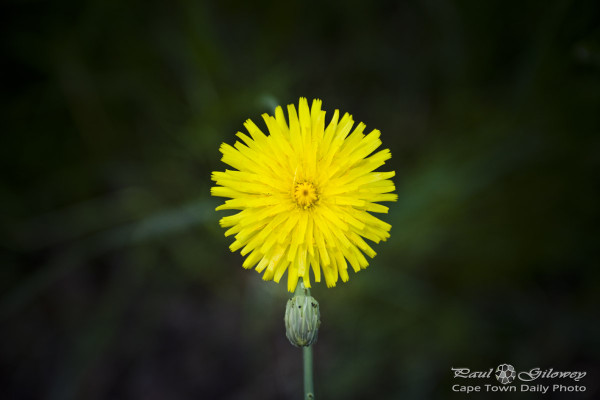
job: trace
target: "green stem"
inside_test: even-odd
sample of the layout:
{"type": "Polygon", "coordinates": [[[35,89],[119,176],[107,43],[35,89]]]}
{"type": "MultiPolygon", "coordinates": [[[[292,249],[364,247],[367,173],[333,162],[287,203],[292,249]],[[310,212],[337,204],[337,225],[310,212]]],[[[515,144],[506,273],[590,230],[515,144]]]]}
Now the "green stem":
{"type": "MultiPolygon", "coordinates": [[[[315,398],[314,394],[313,379],[313,355],[312,346],[304,346],[303,349],[303,364],[304,386],[305,400],[314,400],[315,398]]],[[[294,295],[298,295],[302,294],[306,296],[310,296],[310,289],[306,288],[301,279],[298,283],[294,293],[294,295]]]]}
{"type": "Polygon", "coordinates": [[[310,294],[310,289],[306,288],[302,280],[299,280],[297,284],[296,288],[294,292],[294,296],[299,295],[304,295],[309,296],[310,294]]]}
{"type": "Polygon", "coordinates": [[[313,382],[313,355],[312,346],[303,347],[304,383],[305,400],[311,400],[315,399],[314,393],[313,382]]]}

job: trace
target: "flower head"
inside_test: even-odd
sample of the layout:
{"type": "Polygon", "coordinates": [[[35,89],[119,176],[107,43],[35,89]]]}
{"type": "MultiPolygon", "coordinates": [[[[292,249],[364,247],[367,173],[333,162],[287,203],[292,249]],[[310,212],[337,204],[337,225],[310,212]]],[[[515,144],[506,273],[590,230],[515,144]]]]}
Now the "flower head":
{"type": "Polygon", "coordinates": [[[221,144],[222,161],[236,169],[212,173],[212,179],[218,185],[211,188],[211,195],[230,198],[216,210],[234,209],[242,211],[220,219],[221,226],[228,228],[224,236],[236,235],[230,251],[240,251],[246,257],[243,268],[255,268],[260,273],[264,272],[263,279],[279,281],[288,270],[288,290],[293,292],[300,277],[309,288],[311,268],[316,282],[320,282],[322,272],[328,287],[334,287],[339,276],[344,282],[348,280],[348,262],[355,272],[367,267],[368,263],[363,253],[373,258],[376,254],[363,238],[377,243],[388,238],[391,226],[369,213],[387,213],[388,209],[377,202],[398,200],[393,182],[394,172],[374,172],[392,156],[388,148],[372,154],[381,144],[378,129],[364,135],[365,124],[360,123],[351,131],[354,122],[347,112],[340,120],[338,109],[325,128],[325,111],[321,111],[321,100],[314,100],[310,109],[306,98],[300,98],[298,114],[294,105],[288,105],[288,122],[281,107],[276,108],[274,117],[267,114],[262,115],[270,135],[265,135],[250,119],[244,124],[251,137],[238,131],[240,141],[233,146],[221,144]]]}

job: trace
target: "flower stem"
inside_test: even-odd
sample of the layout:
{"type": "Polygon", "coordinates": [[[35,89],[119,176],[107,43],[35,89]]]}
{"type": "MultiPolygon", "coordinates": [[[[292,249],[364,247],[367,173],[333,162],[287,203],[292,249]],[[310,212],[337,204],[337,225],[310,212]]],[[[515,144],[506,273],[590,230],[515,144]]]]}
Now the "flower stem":
{"type": "MultiPolygon", "coordinates": [[[[303,352],[303,364],[304,386],[305,400],[313,400],[315,399],[313,383],[313,355],[312,346],[302,346],[303,352]]],[[[301,295],[310,296],[310,289],[305,287],[301,279],[297,284],[294,295],[301,295]]]]}
{"type": "Polygon", "coordinates": [[[315,399],[314,393],[313,382],[313,355],[312,346],[303,347],[304,383],[305,400],[311,400],[315,399]]]}

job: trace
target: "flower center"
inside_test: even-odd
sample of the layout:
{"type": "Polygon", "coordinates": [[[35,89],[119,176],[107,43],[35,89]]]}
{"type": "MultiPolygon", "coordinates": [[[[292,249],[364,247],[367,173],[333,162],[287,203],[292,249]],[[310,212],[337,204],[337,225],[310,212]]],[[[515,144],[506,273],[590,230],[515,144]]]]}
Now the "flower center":
{"type": "Polygon", "coordinates": [[[305,209],[306,209],[312,206],[317,202],[319,198],[317,190],[315,186],[311,182],[306,181],[296,184],[293,190],[293,198],[297,205],[305,209]]]}

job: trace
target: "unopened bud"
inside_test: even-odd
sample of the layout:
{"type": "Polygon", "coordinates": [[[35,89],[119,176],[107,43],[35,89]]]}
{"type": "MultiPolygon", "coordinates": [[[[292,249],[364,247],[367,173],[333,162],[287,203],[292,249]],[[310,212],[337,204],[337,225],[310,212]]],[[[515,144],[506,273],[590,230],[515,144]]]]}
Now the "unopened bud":
{"type": "Polygon", "coordinates": [[[316,342],[318,334],[318,329],[320,325],[320,315],[318,302],[309,295],[299,294],[287,301],[285,316],[286,335],[291,344],[297,347],[309,346],[316,342]]]}

